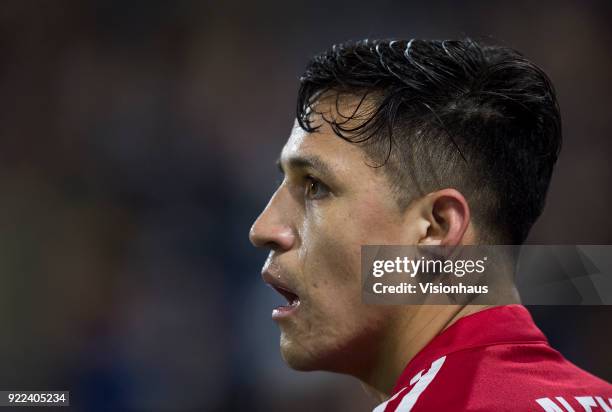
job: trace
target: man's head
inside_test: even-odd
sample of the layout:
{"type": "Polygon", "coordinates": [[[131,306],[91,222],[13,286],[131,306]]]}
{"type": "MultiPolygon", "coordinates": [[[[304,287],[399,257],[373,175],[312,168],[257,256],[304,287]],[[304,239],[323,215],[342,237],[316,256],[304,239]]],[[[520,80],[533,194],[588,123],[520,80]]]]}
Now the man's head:
{"type": "Polygon", "coordinates": [[[405,316],[405,307],[367,306],[361,303],[360,246],[366,244],[413,244],[522,243],[542,209],[553,167],[560,148],[561,134],[559,112],[552,85],[543,72],[515,51],[498,47],[483,47],[472,41],[367,41],[336,46],[311,60],[301,80],[296,123],[278,162],[284,174],[283,181],[250,231],[253,244],[272,249],[263,271],[265,280],[283,292],[293,304],[274,312],[281,329],[281,350],[289,365],[299,369],[323,369],[354,374],[354,365],[376,363],[381,343],[390,341],[405,316]]]}

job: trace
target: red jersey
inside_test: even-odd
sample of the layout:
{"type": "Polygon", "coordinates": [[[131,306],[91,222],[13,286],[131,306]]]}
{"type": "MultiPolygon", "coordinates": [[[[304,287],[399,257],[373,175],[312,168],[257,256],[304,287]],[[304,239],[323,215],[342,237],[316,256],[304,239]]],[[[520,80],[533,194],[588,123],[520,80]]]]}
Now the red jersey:
{"type": "Polygon", "coordinates": [[[527,309],[520,305],[506,305],[483,310],[460,319],[427,344],[408,364],[396,383],[390,399],[375,408],[373,412],[472,411],[490,412],[495,411],[600,412],[612,412],[612,385],[582,370],[568,361],[558,352],[549,346],[547,339],[535,325],[527,309]]]}

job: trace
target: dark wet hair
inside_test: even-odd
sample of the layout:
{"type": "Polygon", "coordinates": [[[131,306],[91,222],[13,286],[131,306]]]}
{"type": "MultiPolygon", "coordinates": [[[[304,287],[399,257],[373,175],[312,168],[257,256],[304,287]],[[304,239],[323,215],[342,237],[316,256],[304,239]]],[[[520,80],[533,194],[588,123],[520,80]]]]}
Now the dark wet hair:
{"type": "Polygon", "coordinates": [[[559,109],[552,83],[543,71],[515,50],[506,47],[482,45],[472,39],[439,41],[429,40],[367,40],[340,44],[312,58],[301,78],[297,106],[297,122],[306,131],[315,132],[323,123],[314,124],[312,113],[320,113],[338,137],[362,146],[374,161],[373,167],[381,167],[387,173],[401,206],[406,206],[416,196],[452,186],[465,195],[482,238],[493,242],[519,244],[525,240],[532,225],[542,212],[553,169],[561,147],[561,123],[559,109]],[[335,97],[335,109],[324,110],[320,104],[323,96],[335,97]],[[343,108],[347,95],[353,101],[349,109],[343,108]]]}

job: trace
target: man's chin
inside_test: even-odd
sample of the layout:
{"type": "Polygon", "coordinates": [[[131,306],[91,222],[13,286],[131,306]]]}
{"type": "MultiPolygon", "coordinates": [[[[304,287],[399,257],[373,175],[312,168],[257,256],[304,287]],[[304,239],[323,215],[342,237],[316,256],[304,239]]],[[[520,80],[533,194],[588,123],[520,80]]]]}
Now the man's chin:
{"type": "Polygon", "coordinates": [[[324,370],[326,369],[323,361],[316,351],[310,350],[303,345],[303,343],[297,343],[290,340],[281,335],[281,340],[280,347],[281,355],[285,363],[291,368],[298,371],[305,371],[324,370]]]}

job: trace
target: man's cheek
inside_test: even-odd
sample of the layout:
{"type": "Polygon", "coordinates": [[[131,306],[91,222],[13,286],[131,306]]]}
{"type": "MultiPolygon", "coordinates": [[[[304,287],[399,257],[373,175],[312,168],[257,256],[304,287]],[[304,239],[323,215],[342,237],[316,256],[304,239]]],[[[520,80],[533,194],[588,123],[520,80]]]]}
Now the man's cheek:
{"type": "Polygon", "coordinates": [[[345,244],[339,239],[327,238],[322,241],[316,251],[311,255],[316,256],[315,265],[312,265],[316,272],[312,274],[312,286],[317,288],[323,286],[327,289],[337,290],[352,286],[356,279],[355,274],[359,272],[359,265],[360,247],[345,244]]]}

